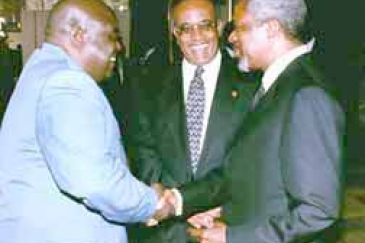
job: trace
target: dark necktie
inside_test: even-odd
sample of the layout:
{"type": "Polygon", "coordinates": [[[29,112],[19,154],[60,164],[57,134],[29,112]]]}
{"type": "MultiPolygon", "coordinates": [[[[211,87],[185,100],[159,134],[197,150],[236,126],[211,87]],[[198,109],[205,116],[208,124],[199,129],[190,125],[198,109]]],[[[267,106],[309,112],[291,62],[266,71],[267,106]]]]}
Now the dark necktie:
{"type": "Polygon", "coordinates": [[[253,110],[256,106],[261,98],[264,96],[265,92],[265,90],[262,85],[261,85],[259,89],[256,92],[252,100],[251,105],[251,110],[253,110]]]}
{"type": "Polygon", "coordinates": [[[194,174],[196,172],[200,155],[200,140],[202,135],[203,121],[204,110],[205,102],[205,93],[204,82],[201,76],[204,71],[202,67],[198,66],[195,72],[193,80],[191,81],[187,97],[186,110],[187,127],[189,147],[190,149],[191,165],[194,174]]]}

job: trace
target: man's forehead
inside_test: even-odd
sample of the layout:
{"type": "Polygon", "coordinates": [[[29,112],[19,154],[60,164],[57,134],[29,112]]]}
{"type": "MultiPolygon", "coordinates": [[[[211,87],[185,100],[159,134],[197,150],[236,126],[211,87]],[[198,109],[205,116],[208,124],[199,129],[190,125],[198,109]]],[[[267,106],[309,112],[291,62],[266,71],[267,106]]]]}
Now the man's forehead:
{"type": "Polygon", "coordinates": [[[102,23],[98,22],[102,25],[101,31],[105,34],[112,36],[116,36],[119,35],[119,31],[120,32],[117,24],[106,23],[100,22],[102,23]]]}
{"type": "Polygon", "coordinates": [[[244,6],[240,4],[235,7],[235,9],[233,17],[233,21],[236,22],[249,22],[253,20],[254,18],[252,14],[250,14],[244,6]]]}
{"type": "Polygon", "coordinates": [[[210,2],[204,1],[189,1],[181,3],[174,9],[173,14],[173,20],[178,21],[191,20],[197,17],[200,17],[205,16],[203,17],[209,19],[213,19],[217,16],[215,16],[215,11],[214,7],[210,2]]]}

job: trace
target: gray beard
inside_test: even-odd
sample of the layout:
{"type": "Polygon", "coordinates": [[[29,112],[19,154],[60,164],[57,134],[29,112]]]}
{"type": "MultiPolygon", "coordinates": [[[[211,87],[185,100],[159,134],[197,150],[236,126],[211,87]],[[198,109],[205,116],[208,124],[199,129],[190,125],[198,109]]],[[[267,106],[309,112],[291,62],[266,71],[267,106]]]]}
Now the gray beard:
{"type": "Polygon", "coordinates": [[[237,65],[239,70],[243,72],[247,72],[251,71],[249,69],[249,62],[247,58],[248,57],[243,57],[238,60],[238,64],[237,65]]]}

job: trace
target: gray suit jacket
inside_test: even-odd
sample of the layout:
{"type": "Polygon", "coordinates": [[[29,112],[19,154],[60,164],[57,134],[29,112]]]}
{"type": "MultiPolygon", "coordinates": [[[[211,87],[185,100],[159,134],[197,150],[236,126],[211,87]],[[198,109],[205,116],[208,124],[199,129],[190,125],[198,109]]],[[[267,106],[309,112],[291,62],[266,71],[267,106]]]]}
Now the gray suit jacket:
{"type": "Polygon", "coordinates": [[[126,164],[126,157],[120,143],[120,135],[116,120],[109,104],[94,80],[60,47],[50,43],[44,43],[31,56],[26,64],[8,105],[0,131],[0,241],[10,243],[66,242],[109,243],[127,243],[127,236],[123,225],[118,226],[111,222],[143,222],[154,214],[157,202],[157,195],[152,189],[137,181],[130,172],[126,164]]]}
{"type": "MultiPolygon", "coordinates": [[[[230,148],[231,143],[234,139],[248,110],[252,96],[257,83],[247,81],[248,77],[243,77],[238,73],[234,63],[223,56],[222,64],[218,79],[209,119],[206,136],[197,171],[194,176],[192,172],[186,132],[184,99],[183,92],[182,69],[180,65],[175,66],[163,73],[162,77],[154,78],[154,87],[149,87],[150,92],[147,104],[141,108],[134,122],[138,124],[129,138],[129,146],[135,151],[131,151],[132,163],[137,177],[148,183],[161,182],[168,187],[175,187],[188,182],[192,182],[208,173],[212,169],[221,166],[230,148]]],[[[188,242],[186,231],[186,222],[179,219],[174,219],[154,229],[146,229],[142,227],[135,232],[131,229],[130,233],[132,241],[139,237],[139,242],[178,243],[184,243],[188,242]]]]}
{"type": "Polygon", "coordinates": [[[324,242],[326,230],[334,225],[340,216],[341,200],[343,188],[342,152],[344,132],[344,115],[339,105],[326,88],[322,78],[312,63],[309,56],[304,55],[289,65],[251,113],[247,115],[243,123],[243,128],[227,160],[224,170],[212,171],[204,180],[180,188],[184,198],[185,213],[189,214],[201,210],[203,205],[215,206],[224,196],[227,201],[223,207],[223,218],[228,224],[227,236],[229,243],[275,243],[324,242]]]}

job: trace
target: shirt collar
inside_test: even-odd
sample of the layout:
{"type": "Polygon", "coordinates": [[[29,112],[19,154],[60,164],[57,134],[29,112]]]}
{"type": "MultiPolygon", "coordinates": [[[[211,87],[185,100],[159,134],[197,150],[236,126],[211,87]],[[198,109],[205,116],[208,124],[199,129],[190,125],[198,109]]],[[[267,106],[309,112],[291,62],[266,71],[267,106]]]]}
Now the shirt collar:
{"type": "MultiPolygon", "coordinates": [[[[220,51],[218,50],[217,54],[215,56],[212,60],[212,61],[202,66],[204,70],[203,76],[203,78],[205,74],[218,72],[219,69],[221,64],[222,55],[220,51]]],[[[184,58],[182,64],[182,69],[187,71],[183,73],[188,73],[190,77],[187,79],[191,81],[194,76],[195,71],[197,67],[198,66],[189,62],[184,58]]]]}
{"type": "Polygon", "coordinates": [[[311,41],[305,44],[303,44],[289,51],[280,57],[271,64],[265,72],[262,79],[262,87],[264,88],[265,92],[267,92],[276,80],[278,77],[293,60],[300,56],[305,54],[311,52],[312,49],[314,44],[314,39],[311,40],[311,41]]]}
{"type": "Polygon", "coordinates": [[[52,43],[46,42],[45,41],[42,45],[42,49],[53,54],[55,54],[64,58],[66,59],[68,64],[72,69],[79,70],[83,70],[83,69],[77,62],[77,61],[72,58],[66,53],[64,49],[63,49],[59,46],[52,43]]]}

